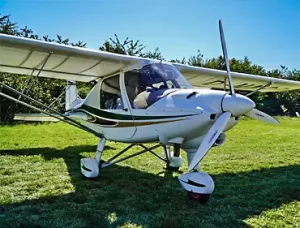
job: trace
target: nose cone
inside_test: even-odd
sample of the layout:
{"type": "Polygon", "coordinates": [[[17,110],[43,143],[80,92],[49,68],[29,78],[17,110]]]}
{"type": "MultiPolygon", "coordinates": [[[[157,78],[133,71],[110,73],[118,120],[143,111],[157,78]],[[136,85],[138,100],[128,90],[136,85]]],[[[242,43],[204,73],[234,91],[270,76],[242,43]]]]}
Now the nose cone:
{"type": "Polygon", "coordinates": [[[250,111],[255,108],[256,105],[255,104],[252,100],[245,96],[238,94],[231,95],[227,94],[224,98],[222,104],[223,111],[228,111],[232,113],[232,115],[237,116],[243,115],[244,114],[250,111]]]}

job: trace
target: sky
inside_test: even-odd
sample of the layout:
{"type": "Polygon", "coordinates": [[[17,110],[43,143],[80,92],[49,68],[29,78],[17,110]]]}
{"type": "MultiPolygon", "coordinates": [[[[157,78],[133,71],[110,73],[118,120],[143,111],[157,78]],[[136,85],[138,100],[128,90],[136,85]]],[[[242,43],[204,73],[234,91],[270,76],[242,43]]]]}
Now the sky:
{"type": "Polygon", "coordinates": [[[274,69],[284,65],[292,69],[300,69],[300,1],[296,0],[187,0],[181,1],[177,0],[153,0],[149,1],[141,0],[42,0],[0,0],[0,13],[4,15],[11,14],[11,20],[18,23],[19,27],[27,26],[33,30],[35,34],[54,37],[57,33],[75,42],[81,40],[87,43],[87,47],[96,49],[116,33],[122,41],[127,37],[139,41],[146,46],[146,50],[154,50],[157,46],[167,60],[180,59],[197,54],[197,50],[201,50],[206,58],[218,57],[222,53],[217,20],[222,19],[223,27],[226,39],[228,54],[230,58],[234,57],[240,59],[246,56],[254,63],[263,66],[267,69],[274,69]]]}

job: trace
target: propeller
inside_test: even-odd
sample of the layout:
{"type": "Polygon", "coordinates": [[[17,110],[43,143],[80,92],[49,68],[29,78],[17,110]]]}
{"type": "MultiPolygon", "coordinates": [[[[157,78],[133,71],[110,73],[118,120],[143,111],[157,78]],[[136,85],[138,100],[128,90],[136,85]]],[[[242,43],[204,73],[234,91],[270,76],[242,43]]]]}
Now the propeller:
{"type": "Polygon", "coordinates": [[[245,114],[247,116],[254,119],[259,120],[266,123],[274,124],[278,125],[280,122],[271,116],[263,112],[256,109],[252,109],[251,111],[245,114]]]}
{"type": "Polygon", "coordinates": [[[224,130],[230,119],[231,115],[238,116],[244,115],[267,123],[276,124],[280,123],[274,118],[267,114],[255,109],[255,103],[249,98],[245,96],[239,94],[235,94],[234,87],[231,76],[229,62],[225,40],[222,24],[221,20],[219,20],[219,27],[221,43],[227,72],[227,76],[230,88],[230,92],[224,96],[221,104],[223,112],[217,119],[208,132],[205,136],[188,167],[188,171],[193,170],[195,166],[199,163],[209,150],[215,142],[219,136],[224,130]]]}
{"type": "Polygon", "coordinates": [[[190,164],[189,163],[188,171],[192,170],[199,162],[205,155],[209,150],[221,133],[222,133],[230,119],[231,115],[231,113],[229,112],[225,112],[218,118],[212,126],[209,131],[206,135],[204,139],[198,149],[190,164]]]}
{"type": "Polygon", "coordinates": [[[221,20],[219,20],[219,29],[221,42],[223,54],[225,62],[227,72],[227,76],[229,83],[230,91],[229,95],[235,94],[234,87],[232,81],[230,69],[228,56],[227,51],[226,45],[225,38],[224,34],[221,20]]]}
{"type": "MultiPolygon", "coordinates": [[[[223,30],[222,22],[223,21],[219,20],[219,29],[221,42],[223,54],[225,62],[227,72],[227,76],[229,83],[230,91],[229,95],[235,95],[234,87],[231,76],[229,61],[225,39],[225,38],[223,30]]],[[[279,124],[279,121],[267,114],[263,112],[253,108],[252,110],[247,113],[243,113],[247,116],[254,119],[264,122],[272,124],[279,124]]],[[[237,99],[232,96],[231,99],[231,103],[235,105],[238,103],[233,101],[235,100],[233,99],[237,99]]],[[[246,99],[242,98],[243,100],[246,101],[246,99]]]]}

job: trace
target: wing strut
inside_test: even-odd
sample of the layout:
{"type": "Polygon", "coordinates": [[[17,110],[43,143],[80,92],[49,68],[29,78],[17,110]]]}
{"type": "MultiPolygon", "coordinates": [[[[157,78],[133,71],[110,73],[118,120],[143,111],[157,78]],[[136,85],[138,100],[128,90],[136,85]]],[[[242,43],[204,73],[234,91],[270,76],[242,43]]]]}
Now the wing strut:
{"type": "Polygon", "coordinates": [[[93,134],[98,137],[102,137],[102,135],[83,125],[63,114],[59,112],[44,104],[39,101],[28,96],[1,82],[0,81],[0,85],[1,85],[5,88],[15,93],[20,96],[25,98],[39,105],[44,108],[44,110],[38,107],[29,104],[13,97],[8,95],[1,92],[0,91],[0,96],[2,96],[15,102],[35,110],[50,116],[59,120],[67,123],[81,129],[93,134]],[[50,111],[56,114],[53,114],[48,111],[50,111]]]}
{"type": "MultiPolygon", "coordinates": [[[[37,69],[33,69],[30,75],[27,76],[26,82],[24,88],[23,88],[21,93],[24,94],[28,94],[28,93],[31,89],[34,83],[32,80],[32,76],[34,72],[37,69]],[[28,89],[27,87],[28,85],[28,89]]],[[[41,68],[40,68],[38,73],[37,74],[37,79],[44,68],[50,57],[53,53],[53,51],[50,51],[46,58],[39,64],[35,67],[37,68],[37,67],[42,64],[41,68]]],[[[4,118],[5,120],[7,116],[9,111],[10,111],[11,106],[10,105],[7,109],[6,114],[4,118]]],[[[17,100],[20,100],[22,98],[22,94],[21,96],[20,94],[17,100]]],[[[21,64],[25,63],[28,58],[27,59],[21,64]]]]}
{"type": "MultiPolygon", "coordinates": [[[[30,91],[32,87],[34,82],[32,82],[32,76],[34,72],[37,69],[33,69],[31,74],[27,76],[26,83],[22,91],[22,93],[26,94],[30,91]],[[27,88],[28,84],[29,86],[27,90],[27,88]]],[[[44,68],[50,57],[53,53],[53,51],[51,51],[42,63],[42,65],[40,69],[39,70],[39,71],[36,76],[38,78],[40,74],[44,68]]],[[[18,99],[19,100],[22,96],[19,96],[18,99]]]]}
{"type": "Polygon", "coordinates": [[[45,108],[44,112],[45,111],[50,108],[52,107],[52,105],[58,101],[59,101],[59,104],[62,104],[60,102],[62,97],[66,92],[66,90],[67,86],[66,86],[61,94],[52,102],[46,107],[48,108],[45,108]]]}
{"type": "Polygon", "coordinates": [[[266,85],[264,85],[257,89],[245,95],[245,96],[249,97],[249,96],[254,94],[258,92],[263,89],[272,85],[272,82],[267,83],[266,85]]]}
{"type": "MultiPolygon", "coordinates": [[[[45,60],[44,60],[42,65],[40,69],[39,70],[38,74],[37,75],[36,74],[37,80],[39,76],[46,64],[50,57],[53,53],[53,51],[50,51],[48,55],[45,60]]],[[[27,90],[25,94],[29,92],[30,91],[32,87],[34,82],[30,82],[32,83],[30,84],[28,89],[27,90]]]]}

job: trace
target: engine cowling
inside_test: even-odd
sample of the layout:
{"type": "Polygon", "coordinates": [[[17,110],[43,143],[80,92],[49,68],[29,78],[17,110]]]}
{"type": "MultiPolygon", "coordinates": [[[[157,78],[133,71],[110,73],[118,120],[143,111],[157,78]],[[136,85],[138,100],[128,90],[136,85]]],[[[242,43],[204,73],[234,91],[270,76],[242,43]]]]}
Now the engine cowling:
{"type": "Polygon", "coordinates": [[[223,132],[222,132],[217,139],[213,145],[214,146],[220,146],[224,144],[226,140],[226,134],[223,132]]]}

